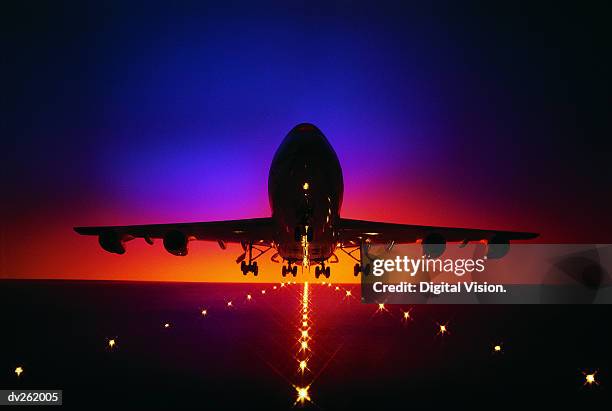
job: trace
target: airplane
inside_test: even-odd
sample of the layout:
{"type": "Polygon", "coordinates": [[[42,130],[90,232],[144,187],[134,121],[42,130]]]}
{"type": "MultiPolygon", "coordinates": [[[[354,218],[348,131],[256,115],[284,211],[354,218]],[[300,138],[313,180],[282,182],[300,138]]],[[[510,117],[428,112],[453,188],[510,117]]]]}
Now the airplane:
{"type": "Polygon", "coordinates": [[[142,238],[149,244],[153,244],[153,239],[162,239],[164,248],[175,256],[187,256],[189,241],[217,241],[221,249],[226,249],[226,243],[239,243],[244,251],[236,260],[244,276],[250,272],[257,276],[259,270],[257,259],[269,251],[274,251],[271,261],[282,262],[282,276],[289,274],[295,277],[299,266],[305,268],[316,264],[315,276],[330,276],[329,263],[339,262],[335,251],[340,250],[356,261],[353,273],[369,275],[369,267],[361,267],[361,255],[363,248],[373,243],[403,244],[408,243],[421,243],[424,254],[434,259],[444,252],[447,242],[460,242],[464,245],[471,241],[486,241],[489,258],[501,258],[508,252],[510,241],[536,239],[537,233],[413,225],[347,219],[340,216],[344,187],[342,170],[336,153],[323,133],[313,124],[303,123],[296,126],[287,134],[274,155],[269,172],[268,189],[271,217],[235,220],[143,225],[82,227],[73,228],[78,234],[98,236],[100,247],[111,253],[125,254],[125,243],[136,238],[142,238]]]}

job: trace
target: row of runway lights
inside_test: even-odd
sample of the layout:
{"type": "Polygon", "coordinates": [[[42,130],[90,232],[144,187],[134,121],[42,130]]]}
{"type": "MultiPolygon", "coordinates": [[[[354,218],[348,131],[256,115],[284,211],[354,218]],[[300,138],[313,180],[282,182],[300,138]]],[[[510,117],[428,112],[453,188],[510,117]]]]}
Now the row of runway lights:
{"type": "Polygon", "coordinates": [[[310,384],[306,385],[303,383],[304,377],[304,373],[308,370],[308,358],[309,347],[308,343],[311,338],[309,334],[310,327],[309,320],[312,325],[312,316],[309,307],[310,298],[309,291],[309,285],[306,281],[303,286],[302,296],[298,318],[298,322],[302,325],[297,329],[300,331],[298,339],[299,348],[297,353],[298,369],[302,379],[302,383],[299,385],[293,385],[297,392],[297,397],[294,405],[298,404],[302,405],[307,401],[311,401],[309,394],[310,384]]]}
{"type": "MultiPolygon", "coordinates": [[[[298,354],[303,353],[299,360],[299,370],[302,376],[307,369],[308,358],[306,355],[309,349],[308,342],[311,338],[309,335],[309,331],[312,319],[309,316],[309,304],[310,300],[308,284],[306,281],[302,292],[301,317],[302,328],[300,330],[300,336],[298,340],[300,348],[298,354]]],[[[296,403],[303,404],[310,399],[308,391],[311,386],[294,386],[298,393],[296,403]]],[[[596,379],[597,371],[582,372],[584,379],[584,385],[599,385],[599,381],[596,379]]],[[[448,323],[437,323],[437,336],[443,336],[449,334],[448,323]]],[[[335,285],[334,290],[344,292],[344,300],[352,298],[352,291],[335,285]]],[[[106,343],[109,350],[114,350],[117,344],[117,337],[106,338],[106,343]]],[[[273,285],[272,290],[274,291],[284,287],[297,284],[296,281],[282,282],[279,286],[273,285]]],[[[408,310],[401,312],[403,323],[412,320],[411,312],[408,310]]],[[[375,313],[388,312],[388,307],[383,303],[378,303],[375,313]]],[[[493,345],[492,350],[494,354],[501,354],[503,351],[501,342],[493,345]]],[[[13,370],[18,379],[25,371],[23,365],[19,365],[13,370]]],[[[255,301],[252,293],[247,293],[245,298],[247,302],[255,301]]],[[[234,304],[233,300],[227,300],[225,304],[226,308],[233,308],[234,304]]],[[[199,313],[205,318],[208,314],[208,309],[204,308],[199,313]]],[[[332,283],[323,281],[320,285],[329,287],[333,287],[332,283]]],[[[171,323],[165,322],[162,326],[166,329],[171,328],[171,323]]],[[[259,292],[262,296],[267,294],[267,289],[263,289],[259,292]]]]}

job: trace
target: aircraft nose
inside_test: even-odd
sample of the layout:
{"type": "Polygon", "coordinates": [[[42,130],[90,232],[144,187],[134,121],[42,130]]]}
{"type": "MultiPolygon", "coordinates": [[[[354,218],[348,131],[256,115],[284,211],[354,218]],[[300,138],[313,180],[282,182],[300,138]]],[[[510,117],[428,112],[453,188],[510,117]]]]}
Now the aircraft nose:
{"type": "Polygon", "coordinates": [[[294,127],[295,128],[291,131],[294,131],[302,133],[307,132],[311,132],[315,131],[320,132],[320,131],[317,127],[310,123],[301,123],[294,127]]]}

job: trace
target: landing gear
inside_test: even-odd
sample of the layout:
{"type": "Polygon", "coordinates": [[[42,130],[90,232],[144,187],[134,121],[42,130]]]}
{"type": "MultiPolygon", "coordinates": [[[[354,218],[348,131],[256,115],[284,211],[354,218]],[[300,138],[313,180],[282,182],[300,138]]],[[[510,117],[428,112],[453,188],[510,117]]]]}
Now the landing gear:
{"type": "MultiPolygon", "coordinates": [[[[371,269],[370,263],[363,267],[361,265],[361,260],[362,246],[360,245],[358,246],[350,246],[348,247],[340,246],[341,251],[342,251],[350,257],[356,262],[354,266],[354,276],[358,276],[361,273],[366,276],[370,275],[371,269]],[[359,259],[354,254],[359,252],[359,259]]],[[[368,247],[367,243],[365,247],[368,247]]]]}
{"type": "Polygon", "coordinates": [[[243,242],[242,246],[245,251],[237,258],[236,262],[240,263],[240,267],[242,274],[246,276],[250,272],[254,274],[254,276],[258,276],[258,265],[255,260],[268,251],[273,248],[269,246],[264,246],[254,247],[252,243],[243,242]],[[253,257],[253,248],[258,254],[253,257]],[[248,253],[248,262],[245,261],[248,253]]]}
{"type": "Polygon", "coordinates": [[[326,266],[322,263],[320,268],[319,266],[315,267],[315,278],[319,278],[322,274],[323,275],[327,278],[329,278],[331,273],[330,267],[329,266],[325,267],[326,266]]]}
{"type": "Polygon", "coordinates": [[[242,273],[246,276],[249,272],[252,272],[256,277],[258,274],[258,266],[257,262],[253,262],[250,264],[245,263],[245,261],[241,261],[241,269],[242,273]]]}
{"type": "Polygon", "coordinates": [[[282,267],[282,275],[284,278],[287,274],[291,274],[294,277],[296,277],[298,268],[297,266],[292,266],[291,263],[288,263],[288,265],[282,267]]]}

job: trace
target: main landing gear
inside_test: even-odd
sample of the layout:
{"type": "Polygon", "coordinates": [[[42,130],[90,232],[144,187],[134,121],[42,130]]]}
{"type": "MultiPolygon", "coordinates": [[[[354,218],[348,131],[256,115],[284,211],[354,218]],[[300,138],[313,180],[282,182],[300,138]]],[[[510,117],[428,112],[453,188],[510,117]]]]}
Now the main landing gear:
{"type": "Polygon", "coordinates": [[[245,251],[236,260],[237,263],[240,263],[241,273],[246,276],[250,272],[254,274],[254,276],[258,276],[258,265],[255,260],[268,251],[273,247],[267,246],[253,246],[253,242],[249,243],[243,242],[242,246],[245,251]],[[253,250],[255,250],[258,254],[253,257],[253,250]],[[248,252],[248,261],[249,262],[245,261],[248,252]]]}
{"type": "Polygon", "coordinates": [[[367,277],[370,273],[371,269],[370,264],[367,264],[366,267],[362,267],[360,263],[361,263],[361,246],[351,246],[347,247],[341,246],[340,249],[351,258],[357,262],[354,266],[354,276],[358,276],[361,272],[367,277]],[[354,253],[359,253],[359,258],[355,257],[354,253]]]}
{"type": "Polygon", "coordinates": [[[250,271],[251,272],[256,276],[258,275],[258,266],[257,262],[253,262],[249,264],[248,265],[245,261],[241,261],[241,270],[243,274],[243,275],[247,275],[250,271]]]}
{"type": "Polygon", "coordinates": [[[290,274],[294,277],[296,277],[298,268],[297,266],[292,266],[290,262],[289,262],[287,266],[282,266],[282,276],[285,277],[286,277],[287,274],[290,274]]]}
{"type": "Polygon", "coordinates": [[[315,278],[319,278],[322,274],[323,275],[327,278],[331,277],[330,276],[331,271],[329,266],[326,267],[323,262],[320,267],[319,266],[315,267],[315,278]]]}

